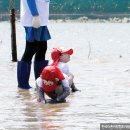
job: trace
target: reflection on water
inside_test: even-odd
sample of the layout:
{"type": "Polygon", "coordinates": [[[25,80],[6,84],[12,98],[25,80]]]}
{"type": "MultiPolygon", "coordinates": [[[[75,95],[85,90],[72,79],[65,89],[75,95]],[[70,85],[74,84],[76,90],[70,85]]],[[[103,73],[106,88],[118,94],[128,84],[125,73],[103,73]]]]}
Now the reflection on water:
{"type": "MultiPolygon", "coordinates": [[[[33,87],[33,89],[29,91],[21,90],[17,89],[16,73],[17,65],[18,64],[10,62],[10,37],[9,32],[3,35],[3,33],[10,29],[10,25],[8,22],[0,23],[0,42],[0,62],[0,87],[1,91],[0,96],[0,125],[1,123],[0,130],[59,130],[95,130],[99,129],[100,123],[120,123],[118,122],[129,123],[130,121],[130,114],[129,110],[130,104],[130,78],[130,63],[129,65],[130,57],[130,52],[129,54],[130,46],[130,41],[129,37],[130,31],[130,25],[128,24],[96,23],[50,23],[49,29],[50,28],[53,39],[49,41],[48,46],[47,59],[51,60],[50,59],[50,51],[53,47],[57,46],[74,47],[74,54],[71,58],[70,67],[75,76],[75,83],[78,88],[82,90],[80,91],[82,92],[72,93],[67,100],[67,103],[50,105],[52,104],[43,105],[36,102],[36,97],[35,84],[33,72],[33,65],[30,79],[30,83],[33,87]],[[91,53],[88,59],[89,49],[89,42],[91,47],[91,53]]],[[[24,30],[18,22],[17,24],[17,35],[18,58],[19,60],[24,50],[24,34],[24,30]]]]}

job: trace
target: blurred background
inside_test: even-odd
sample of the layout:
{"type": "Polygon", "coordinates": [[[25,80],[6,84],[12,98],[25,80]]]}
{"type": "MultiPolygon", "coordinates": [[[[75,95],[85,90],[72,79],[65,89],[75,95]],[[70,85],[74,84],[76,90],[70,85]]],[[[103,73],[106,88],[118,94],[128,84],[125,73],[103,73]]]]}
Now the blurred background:
{"type": "MultiPolygon", "coordinates": [[[[130,0],[51,0],[50,3],[50,19],[73,19],[85,16],[92,19],[102,18],[105,19],[112,17],[120,17],[118,18],[126,17],[130,17],[130,0]]],[[[10,10],[10,0],[0,0],[0,20],[4,20],[8,18],[8,14],[10,10]]],[[[15,4],[16,16],[19,17],[20,1],[21,0],[14,0],[15,2],[15,4]]]]}

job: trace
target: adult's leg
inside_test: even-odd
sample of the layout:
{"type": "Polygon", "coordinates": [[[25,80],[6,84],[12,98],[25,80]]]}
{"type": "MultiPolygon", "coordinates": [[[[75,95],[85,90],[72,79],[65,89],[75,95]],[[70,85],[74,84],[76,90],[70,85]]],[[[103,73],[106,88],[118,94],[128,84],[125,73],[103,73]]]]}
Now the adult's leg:
{"type": "Polygon", "coordinates": [[[32,58],[35,53],[36,49],[36,43],[34,42],[35,43],[26,42],[26,46],[25,51],[22,57],[21,61],[18,61],[17,68],[17,73],[18,87],[24,89],[29,89],[32,87],[29,85],[29,81],[31,66],[31,62],[32,58]]]}
{"type": "Polygon", "coordinates": [[[35,79],[37,79],[40,75],[40,74],[44,67],[48,65],[48,60],[45,60],[45,57],[47,49],[47,41],[40,41],[38,42],[37,43],[37,47],[35,57],[34,65],[34,69],[35,79]]]}
{"type": "Polygon", "coordinates": [[[30,42],[26,41],[26,45],[24,53],[22,57],[21,61],[30,62],[31,62],[33,56],[36,52],[37,46],[36,40],[35,42],[30,42]]]}
{"type": "Polygon", "coordinates": [[[45,57],[47,49],[47,41],[37,41],[37,46],[35,58],[35,61],[41,61],[45,60],[45,57]]]}

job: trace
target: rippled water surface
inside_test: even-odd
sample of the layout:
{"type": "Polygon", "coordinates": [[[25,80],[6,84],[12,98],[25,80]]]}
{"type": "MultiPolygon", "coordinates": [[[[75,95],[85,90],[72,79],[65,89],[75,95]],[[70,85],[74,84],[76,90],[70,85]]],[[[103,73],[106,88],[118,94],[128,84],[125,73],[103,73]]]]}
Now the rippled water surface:
{"type": "MultiPolygon", "coordinates": [[[[0,130],[98,130],[100,127],[100,123],[130,123],[130,110],[129,112],[130,104],[130,24],[122,23],[54,23],[50,22],[49,27],[52,37],[52,38],[48,43],[48,49],[46,59],[49,59],[51,63],[50,52],[53,47],[61,46],[74,48],[74,53],[71,58],[70,67],[75,76],[75,83],[78,88],[81,89],[81,92],[73,93],[67,98],[67,103],[51,105],[51,104],[46,105],[40,104],[36,102],[36,97],[35,84],[33,70],[33,63],[32,66],[32,70],[30,79],[30,83],[33,87],[33,90],[27,91],[17,89],[16,71],[17,67],[16,63],[11,62],[10,31],[10,26],[9,22],[0,22],[0,87],[1,91],[0,96],[0,130]]],[[[20,24],[21,23],[17,23],[17,41],[18,59],[20,59],[24,50],[25,45],[24,30],[20,24]]]]}

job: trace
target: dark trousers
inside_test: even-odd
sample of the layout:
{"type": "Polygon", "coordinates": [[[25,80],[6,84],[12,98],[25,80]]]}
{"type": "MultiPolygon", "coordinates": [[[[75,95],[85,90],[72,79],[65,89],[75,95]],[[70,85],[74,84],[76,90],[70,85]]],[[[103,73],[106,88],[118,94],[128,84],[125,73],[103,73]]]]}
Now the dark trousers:
{"type": "Polygon", "coordinates": [[[24,53],[21,60],[24,61],[28,62],[32,60],[32,58],[34,55],[35,53],[35,61],[41,61],[45,60],[45,56],[47,49],[47,41],[40,41],[30,42],[26,41],[26,45],[24,53]]]}
{"type": "Polygon", "coordinates": [[[63,91],[63,89],[62,85],[57,85],[57,87],[55,91],[50,92],[46,92],[46,93],[50,98],[55,99],[59,96],[62,95],[63,91]]]}

